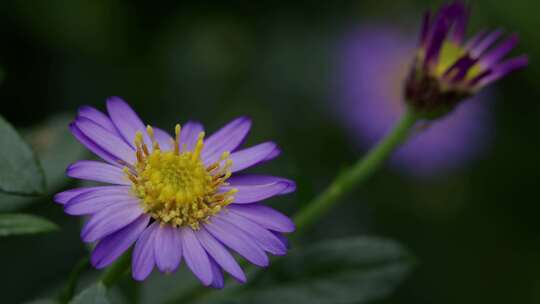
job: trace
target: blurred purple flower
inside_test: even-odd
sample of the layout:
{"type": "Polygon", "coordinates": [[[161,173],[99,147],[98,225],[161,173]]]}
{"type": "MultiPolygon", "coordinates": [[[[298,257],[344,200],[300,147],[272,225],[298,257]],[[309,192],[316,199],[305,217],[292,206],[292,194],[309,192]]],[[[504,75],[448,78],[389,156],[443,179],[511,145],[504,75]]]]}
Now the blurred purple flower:
{"type": "Polygon", "coordinates": [[[104,161],[78,161],[67,168],[67,175],[73,178],[95,181],[112,185],[67,190],[55,196],[55,201],[63,205],[66,213],[77,216],[91,216],[80,233],[84,242],[97,243],[91,255],[91,262],[97,268],[107,267],[134,244],[132,263],[132,277],[137,280],[144,280],[156,266],[162,272],[175,272],[182,259],[204,285],[219,288],[223,287],[223,269],[242,283],[246,280],[245,274],[227,248],[235,251],[253,264],[264,267],[270,263],[266,252],[276,255],[284,255],[288,248],[283,234],[294,231],[294,225],[289,218],[275,210],[258,203],[273,196],[286,194],[295,190],[295,182],[283,178],[261,175],[237,175],[240,171],[278,156],[280,151],[276,144],[269,142],[238,150],[250,130],[251,121],[245,117],[237,118],[204,140],[203,126],[196,122],[188,122],[181,128],[177,124],[174,138],[163,130],[145,125],[129,105],[119,98],[113,97],[107,101],[108,116],[92,107],[81,107],[77,116],[70,126],[73,135],[84,145],[104,161]]]}
{"type": "MultiPolygon", "coordinates": [[[[371,147],[391,129],[405,110],[406,105],[403,100],[403,92],[404,80],[408,72],[410,58],[415,54],[415,44],[411,40],[409,35],[404,34],[398,29],[388,26],[372,26],[363,27],[349,33],[339,46],[338,57],[337,81],[338,113],[359,143],[365,147],[371,147]]],[[[398,149],[392,159],[392,164],[401,169],[418,176],[431,176],[461,167],[485,150],[492,127],[492,116],[486,103],[485,92],[458,106],[452,114],[430,123],[422,133],[412,137],[404,146],[398,149]]]]}

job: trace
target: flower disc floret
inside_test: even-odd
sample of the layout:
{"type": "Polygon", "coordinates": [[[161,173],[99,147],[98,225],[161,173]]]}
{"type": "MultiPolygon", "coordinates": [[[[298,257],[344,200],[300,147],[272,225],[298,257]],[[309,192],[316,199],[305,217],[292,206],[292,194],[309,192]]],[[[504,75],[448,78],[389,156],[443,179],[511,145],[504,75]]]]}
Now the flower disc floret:
{"type": "Polygon", "coordinates": [[[229,158],[230,152],[224,152],[219,161],[206,167],[201,159],[201,152],[204,146],[204,132],[200,133],[194,151],[188,151],[185,147],[180,151],[178,140],[180,136],[181,128],[177,124],[176,131],[176,138],[172,144],[175,149],[170,151],[162,151],[153,134],[153,129],[149,126],[146,131],[152,140],[153,148],[151,152],[144,142],[142,133],[138,132],[135,139],[137,161],[134,168],[124,167],[124,171],[132,183],[132,191],[140,200],[144,211],[162,224],[168,224],[176,227],[183,226],[189,226],[193,229],[199,229],[201,221],[207,221],[211,216],[220,212],[222,208],[233,201],[236,189],[232,189],[227,192],[219,192],[219,188],[224,185],[231,174],[230,169],[232,162],[229,158]]]}

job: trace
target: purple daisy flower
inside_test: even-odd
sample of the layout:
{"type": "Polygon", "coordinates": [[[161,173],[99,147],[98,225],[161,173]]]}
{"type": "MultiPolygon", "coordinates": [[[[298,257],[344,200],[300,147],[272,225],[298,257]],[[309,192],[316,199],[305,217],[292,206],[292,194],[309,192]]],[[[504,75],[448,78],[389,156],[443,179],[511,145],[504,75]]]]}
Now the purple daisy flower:
{"type": "MultiPolygon", "coordinates": [[[[393,127],[406,110],[406,104],[402,103],[403,81],[408,71],[407,61],[415,53],[415,46],[406,34],[391,26],[373,25],[362,27],[347,34],[338,51],[338,110],[337,114],[346,119],[341,119],[361,145],[368,148],[378,142],[393,127]]],[[[469,101],[458,106],[453,113],[434,122],[420,134],[412,138],[394,153],[391,163],[401,171],[421,177],[429,177],[460,168],[479,155],[485,150],[489,142],[493,116],[485,97],[486,93],[472,96],[469,101]]]]}
{"type": "Polygon", "coordinates": [[[233,250],[255,265],[265,267],[269,262],[267,254],[284,255],[288,248],[283,234],[294,231],[294,224],[288,217],[271,208],[257,203],[273,196],[290,193],[295,190],[295,182],[284,178],[261,175],[237,175],[240,171],[278,156],[281,152],[275,143],[267,142],[245,149],[237,150],[250,130],[251,121],[244,117],[235,119],[206,139],[202,124],[188,121],[183,127],[176,125],[174,138],[161,129],[144,125],[132,108],[117,96],[107,99],[107,115],[91,107],[81,107],[77,117],[70,125],[71,133],[85,146],[104,161],[78,161],[67,168],[67,175],[74,178],[110,184],[96,187],[78,188],[58,193],[55,197],[56,202],[63,205],[66,214],[89,217],[81,232],[83,242],[97,243],[91,255],[91,263],[98,269],[108,266],[134,244],[132,260],[132,277],[137,280],[144,280],[156,266],[161,272],[170,273],[177,269],[182,259],[204,286],[223,287],[223,269],[240,282],[246,282],[245,274],[229,251],[233,250]]]}
{"type": "Polygon", "coordinates": [[[514,33],[497,45],[497,41],[504,33],[500,30],[480,32],[469,40],[465,40],[465,33],[469,15],[469,10],[460,0],[444,5],[433,17],[430,11],[425,13],[421,30],[419,44],[413,64],[406,82],[405,91],[406,101],[419,112],[424,114],[427,118],[438,117],[454,109],[455,105],[465,98],[474,94],[482,88],[505,76],[514,70],[525,67],[529,60],[523,55],[505,60],[504,57],[517,45],[518,39],[514,33]]]}

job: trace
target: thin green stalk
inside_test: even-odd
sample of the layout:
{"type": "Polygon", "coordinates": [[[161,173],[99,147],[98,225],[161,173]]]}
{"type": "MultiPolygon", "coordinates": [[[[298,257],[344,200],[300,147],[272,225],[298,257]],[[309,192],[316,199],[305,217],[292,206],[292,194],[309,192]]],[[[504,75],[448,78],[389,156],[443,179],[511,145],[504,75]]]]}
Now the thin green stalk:
{"type": "MultiPolygon", "coordinates": [[[[374,173],[399,145],[406,141],[412,128],[419,118],[412,110],[408,110],[403,116],[391,132],[387,134],[385,138],[349,169],[340,175],[318,196],[297,213],[294,219],[297,229],[293,235],[297,238],[307,230],[315,221],[319,219],[332,207],[339,202],[340,198],[352,190],[363,182],[374,173]]],[[[195,302],[209,295],[212,289],[204,288],[199,286],[188,292],[177,297],[174,297],[166,303],[179,303],[186,304],[195,302]]],[[[250,272],[254,276],[260,275],[260,269],[250,272]]]]}
{"type": "Polygon", "coordinates": [[[411,110],[405,112],[401,119],[391,132],[364,157],[355,163],[351,168],[340,175],[318,196],[308,204],[293,217],[297,227],[294,237],[298,237],[333,206],[337,203],[342,196],[346,194],[359,185],[374,173],[379,166],[384,162],[397,147],[407,139],[412,127],[418,119],[418,116],[411,110]]]}
{"type": "Polygon", "coordinates": [[[89,265],[89,261],[88,257],[84,257],[77,263],[70,274],[66,285],[60,294],[58,300],[60,304],[67,304],[73,298],[75,291],[77,287],[78,281],[81,274],[89,265]]]}

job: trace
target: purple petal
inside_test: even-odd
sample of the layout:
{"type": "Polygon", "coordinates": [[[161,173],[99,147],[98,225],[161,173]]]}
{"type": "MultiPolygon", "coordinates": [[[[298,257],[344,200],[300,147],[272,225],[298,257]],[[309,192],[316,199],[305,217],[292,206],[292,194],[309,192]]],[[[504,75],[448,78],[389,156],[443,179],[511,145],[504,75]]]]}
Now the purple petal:
{"type": "Polygon", "coordinates": [[[528,57],[524,55],[518,57],[507,60],[497,65],[492,69],[492,73],[478,82],[478,86],[484,86],[489,84],[499,79],[516,70],[524,67],[528,65],[528,57]]]}
{"type": "Polygon", "coordinates": [[[271,231],[283,244],[288,251],[290,248],[290,243],[288,239],[287,239],[285,235],[279,232],[273,231],[271,231]]]}
{"type": "Polygon", "coordinates": [[[230,185],[221,187],[219,191],[226,192],[233,188],[237,189],[238,191],[234,196],[235,198],[233,202],[235,204],[247,204],[264,200],[276,195],[281,195],[293,192],[296,187],[293,181],[283,178],[270,176],[256,175],[244,175],[240,176],[233,176],[228,181],[230,185]]]}
{"type": "Polygon", "coordinates": [[[467,55],[465,55],[457,60],[455,64],[448,68],[444,74],[444,78],[450,78],[449,80],[454,83],[463,80],[471,68],[477,63],[478,59],[474,59],[467,55]]]}
{"type": "Polygon", "coordinates": [[[199,122],[189,121],[182,127],[180,137],[180,149],[184,149],[183,148],[185,144],[187,151],[192,151],[194,148],[198,139],[199,134],[204,131],[203,125],[199,122]]]}
{"type": "Polygon", "coordinates": [[[93,141],[91,140],[76,126],[75,121],[69,125],[69,129],[76,139],[88,149],[96,155],[107,162],[117,166],[122,166],[118,162],[118,158],[109,153],[102,148],[93,141]]]}
{"type": "Polygon", "coordinates": [[[215,216],[233,225],[242,230],[246,233],[251,236],[251,238],[257,242],[262,249],[266,251],[275,255],[284,255],[287,250],[283,243],[274,235],[269,231],[257,224],[244,217],[234,213],[225,214],[221,213],[221,214],[215,216]]]}
{"type": "Polygon", "coordinates": [[[518,42],[518,38],[517,35],[513,34],[508,39],[503,42],[497,47],[487,53],[481,58],[480,63],[481,66],[487,69],[498,62],[516,46],[518,42]]]}
{"type": "Polygon", "coordinates": [[[470,52],[473,58],[479,58],[484,52],[487,49],[502,35],[503,31],[501,30],[495,30],[488,34],[479,42],[472,48],[470,52]]]}
{"type": "Polygon", "coordinates": [[[180,232],[178,228],[175,228],[169,225],[163,225],[157,229],[155,236],[154,254],[156,263],[161,272],[172,273],[178,268],[182,255],[182,243],[180,237],[180,232]]]}
{"type": "Polygon", "coordinates": [[[67,214],[74,215],[84,215],[97,213],[107,207],[117,203],[131,202],[133,204],[137,204],[140,199],[133,197],[130,193],[130,187],[117,187],[108,189],[91,191],[83,193],[73,198],[67,203],[65,205],[64,210],[67,214]]]}
{"type": "Polygon", "coordinates": [[[295,226],[291,219],[285,215],[269,207],[263,205],[255,204],[251,204],[249,205],[231,205],[226,208],[230,213],[234,213],[242,216],[249,219],[267,229],[279,232],[288,233],[295,231],[295,226]]]}
{"type": "Polygon", "coordinates": [[[139,130],[143,134],[143,138],[146,145],[150,148],[152,147],[151,141],[146,131],[146,127],[133,109],[124,101],[121,98],[113,96],[113,97],[108,98],[106,104],[109,115],[113,123],[116,127],[123,138],[131,147],[136,148],[134,143],[136,134],[139,130]]]}
{"type": "Polygon", "coordinates": [[[442,47],[444,41],[449,31],[450,22],[444,12],[445,12],[446,8],[442,8],[434,22],[432,31],[429,40],[424,61],[425,65],[430,65],[438,60],[439,54],[442,47]]]}
{"type": "Polygon", "coordinates": [[[67,168],[66,173],[69,177],[86,180],[108,183],[120,185],[131,185],[131,183],[121,168],[105,163],[98,161],[94,161],[82,160],[84,161],[79,161],[72,164],[67,168]]]}
{"type": "Polygon", "coordinates": [[[251,127],[251,120],[245,117],[240,117],[227,124],[208,138],[205,142],[205,146],[202,152],[202,157],[207,164],[213,163],[219,159],[223,152],[227,151],[232,152],[241,144],[247,135],[251,127]]]}
{"type": "Polygon", "coordinates": [[[134,150],[119,137],[116,135],[106,130],[91,120],[83,117],[78,117],[75,122],[76,127],[89,139],[93,142],[100,148],[112,156],[117,160],[122,160],[129,164],[135,164],[135,154],[134,150]]]}
{"type": "Polygon", "coordinates": [[[91,262],[93,266],[99,269],[107,266],[113,262],[134,243],[148,225],[150,218],[148,215],[143,215],[127,226],[113,234],[110,235],[100,241],[96,246],[91,255],[91,262]]]}
{"type": "Polygon", "coordinates": [[[426,11],[423,17],[422,23],[421,30],[419,45],[422,47],[426,47],[427,38],[429,33],[431,18],[431,13],[430,11],[426,11]]]}
{"type": "Polygon", "coordinates": [[[469,10],[467,10],[463,4],[464,3],[456,3],[457,7],[456,17],[454,25],[454,30],[451,38],[458,44],[462,44],[463,42],[469,17],[469,10]]]}
{"type": "Polygon", "coordinates": [[[272,142],[267,142],[246,149],[240,150],[231,154],[230,159],[232,160],[232,164],[231,171],[236,172],[248,168],[261,162],[270,160],[276,157],[280,154],[280,150],[276,144],[272,142]]]}
{"type": "Polygon", "coordinates": [[[212,271],[209,258],[203,247],[201,245],[192,229],[184,227],[180,228],[183,252],[186,263],[191,270],[205,286],[211,285],[213,278],[212,271]]]}
{"type": "Polygon", "coordinates": [[[101,210],[93,215],[83,228],[81,232],[81,237],[84,242],[94,242],[121,229],[131,223],[141,215],[143,211],[138,204],[133,201],[127,201],[125,202],[120,202],[101,210]]]}
{"type": "Polygon", "coordinates": [[[161,150],[166,151],[172,150],[173,146],[171,145],[172,137],[165,131],[161,129],[154,127],[153,126],[154,134],[155,138],[159,145],[161,149],[161,150]]]}
{"type": "Polygon", "coordinates": [[[154,244],[156,232],[159,228],[159,223],[156,221],[144,230],[138,239],[136,243],[133,251],[132,266],[132,277],[136,280],[141,281],[147,278],[152,271],[155,264],[154,259],[154,244]]]}
{"type": "Polygon", "coordinates": [[[234,258],[225,247],[203,228],[196,232],[197,237],[202,245],[206,251],[223,269],[229,273],[236,279],[240,282],[244,283],[246,281],[246,277],[243,271],[234,258]]]}
{"type": "Polygon", "coordinates": [[[110,118],[100,111],[92,107],[88,106],[83,106],[79,108],[78,112],[78,116],[87,118],[93,121],[111,133],[119,135],[119,134],[116,128],[110,119],[110,118]]]}
{"type": "Polygon", "coordinates": [[[265,268],[269,263],[268,257],[265,253],[256,243],[253,239],[244,232],[235,226],[216,217],[212,217],[209,223],[205,224],[205,229],[215,237],[219,241],[238,253],[252,263],[265,268]]]}
{"type": "Polygon", "coordinates": [[[63,205],[73,198],[79,195],[87,192],[92,190],[92,189],[97,187],[88,187],[86,188],[76,188],[68,190],[55,194],[53,201],[59,204],[63,205]]]}
{"type": "Polygon", "coordinates": [[[224,287],[224,283],[223,274],[221,269],[211,257],[209,258],[212,272],[213,281],[212,279],[211,287],[215,288],[220,289],[224,287]]]}
{"type": "Polygon", "coordinates": [[[493,71],[491,70],[485,70],[477,75],[468,82],[468,86],[473,87],[475,86],[481,81],[493,73],[493,71]]]}
{"type": "Polygon", "coordinates": [[[465,49],[468,53],[469,52],[479,44],[485,36],[487,31],[483,30],[474,35],[473,37],[468,40],[464,46],[464,51],[465,49]]]}

